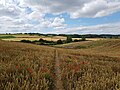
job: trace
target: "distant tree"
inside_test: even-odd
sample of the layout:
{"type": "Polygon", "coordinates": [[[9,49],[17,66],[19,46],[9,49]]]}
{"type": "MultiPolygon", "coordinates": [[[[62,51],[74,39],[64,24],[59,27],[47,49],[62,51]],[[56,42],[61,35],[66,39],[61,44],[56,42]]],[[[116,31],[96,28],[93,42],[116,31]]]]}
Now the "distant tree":
{"type": "Polygon", "coordinates": [[[66,42],[68,43],[72,42],[72,38],[69,36],[67,36],[67,38],[66,42]]]}
{"type": "Polygon", "coordinates": [[[63,42],[60,38],[60,40],[57,40],[57,44],[63,44],[63,42]]]}
{"type": "Polygon", "coordinates": [[[21,42],[28,43],[33,43],[29,40],[21,40],[21,42]]]}
{"type": "Polygon", "coordinates": [[[41,37],[39,40],[39,42],[44,42],[45,40],[44,41],[41,37]]]}
{"type": "Polygon", "coordinates": [[[85,35],[84,37],[83,35],[81,41],[86,41],[85,35]]]}
{"type": "Polygon", "coordinates": [[[113,39],[118,39],[120,37],[116,36],[112,36],[113,39]]]}
{"type": "Polygon", "coordinates": [[[81,40],[75,39],[74,42],[79,42],[81,40]]]}

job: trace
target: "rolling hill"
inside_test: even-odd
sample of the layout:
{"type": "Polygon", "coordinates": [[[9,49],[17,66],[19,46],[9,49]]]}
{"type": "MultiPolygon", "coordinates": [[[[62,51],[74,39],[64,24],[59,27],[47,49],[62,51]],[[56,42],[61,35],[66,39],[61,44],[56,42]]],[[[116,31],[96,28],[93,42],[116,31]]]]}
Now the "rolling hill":
{"type": "Polygon", "coordinates": [[[120,40],[102,40],[100,41],[91,41],[74,43],[65,45],[57,46],[58,47],[63,47],[61,48],[52,47],[44,46],[16,42],[0,41],[0,84],[1,90],[21,90],[19,89],[28,90],[54,90],[52,89],[59,90],[111,90],[119,90],[120,88],[120,40]],[[71,48],[72,46],[72,49],[68,49],[71,48]]]}

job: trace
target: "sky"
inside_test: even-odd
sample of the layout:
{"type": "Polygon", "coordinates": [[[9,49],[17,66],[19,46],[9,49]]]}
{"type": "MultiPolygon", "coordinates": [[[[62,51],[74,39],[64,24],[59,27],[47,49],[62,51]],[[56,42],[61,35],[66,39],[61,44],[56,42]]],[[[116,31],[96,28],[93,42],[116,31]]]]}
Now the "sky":
{"type": "Polygon", "coordinates": [[[0,33],[44,33],[63,34],[120,34],[120,0],[0,0],[0,33]]]}

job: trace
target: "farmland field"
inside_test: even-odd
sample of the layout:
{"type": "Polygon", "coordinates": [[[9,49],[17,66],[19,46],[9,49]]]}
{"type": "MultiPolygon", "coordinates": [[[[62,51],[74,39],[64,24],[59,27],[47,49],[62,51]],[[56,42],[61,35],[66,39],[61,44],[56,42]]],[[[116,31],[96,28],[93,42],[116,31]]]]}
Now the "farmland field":
{"type": "MultiPolygon", "coordinates": [[[[86,38],[86,40],[93,41],[104,40],[106,39],[102,38],[86,38]]],[[[78,40],[82,38],[73,38],[73,40],[77,39],[78,40]]]]}
{"type": "Polygon", "coordinates": [[[17,42],[0,41],[0,86],[1,90],[120,90],[120,40],[115,40],[109,39],[111,40],[104,40],[90,41],[80,42],[52,47],[36,45],[17,42]]]}
{"type": "MultiPolygon", "coordinates": [[[[64,36],[51,36],[47,37],[49,36],[44,36],[32,35],[18,34],[4,35],[1,34],[0,36],[0,40],[1,39],[5,41],[15,41],[28,40],[32,41],[39,40],[41,38],[48,41],[56,41],[60,39],[62,40],[66,40],[66,37],[64,36]]],[[[103,38],[86,38],[86,40],[93,41],[103,40],[103,38]]],[[[79,40],[82,38],[72,38],[72,40],[77,40],[75,39],[79,40]]]]}
{"type": "Polygon", "coordinates": [[[52,41],[56,41],[60,39],[62,40],[66,40],[66,37],[60,36],[51,36],[47,37],[49,36],[44,36],[32,35],[18,34],[15,34],[11,35],[0,35],[0,39],[4,40],[5,41],[15,41],[28,40],[32,41],[39,40],[41,38],[45,40],[52,41]]]}
{"type": "Polygon", "coordinates": [[[0,90],[120,90],[120,0],[0,0],[0,90]]]}

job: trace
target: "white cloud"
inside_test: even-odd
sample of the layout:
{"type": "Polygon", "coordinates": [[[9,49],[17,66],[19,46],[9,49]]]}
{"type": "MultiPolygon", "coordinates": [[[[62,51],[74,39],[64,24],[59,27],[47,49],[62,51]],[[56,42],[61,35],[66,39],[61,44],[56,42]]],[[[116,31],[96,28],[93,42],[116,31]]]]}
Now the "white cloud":
{"type": "Polygon", "coordinates": [[[70,14],[71,18],[87,17],[100,17],[108,15],[115,12],[120,11],[120,1],[118,0],[25,0],[26,3],[31,7],[40,11],[41,12],[46,13],[44,12],[49,13],[58,14],[66,12],[69,14],[70,14]]]}
{"type": "Polygon", "coordinates": [[[106,5],[107,2],[103,0],[98,0],[100,1],[96,0],[94,1],[92,1],[88,3],[85,3],[83,7],[80,9],[75,11],[73,14],[71,12],[71,17],[73,18],[86,17],[92,17],[96,16],[97,13],[101,12],[101,10],[103,10],[107,8],[107,3],[106,5]]]}
{"type": "Polygon", "coordinates": [[[38,20],[43,18],[44,16],[45,15],[37,11],[33,11],[33,12],[29,14],[29,19],[34,19],[38,20]]]}
{"type": "Polygon", "coordinates": [[[21,12],[21,9],[20,8],[15,6],[16,5],[8,5],[6,6],[0,5],[0,16],[6,16],[14,18],[19,16],[21,12]]]}
{"type": "Polygon", "coordinates": [[[66,27],[68,25],[64,24],[65,22],[64,18],[57,17],[55,18],[54,18],[50,20],[43,20],[41,24],[42,27],[44,27],[56,29],[61,29],[66,27]]]}
{"type": "Polygon", "coordinates": [[[1,0],[0,5],[0,13],[1,11],[0,15],[12,15],[16,16],[20,14],[22,9],[23,7],[26,8],[24,7],[29,7],[33,9],[33,11],[38,11],[36,12],[34,13],[38,13],[42,15],[45,13],[59,14],[61,13],[68,12],[66,13],[70,14],[71,18],[88,17],[100,17],[108,15],[115,12],[120,11],[120,1],[118,0],[1,0]],[[22,8],[20,8],[21,6],[22,8]]]}
{"type": "MultiPolygon", "coordinates": [[[[59,15],[59,14],[64,13],[67,13],[71,18],[75,18],[88,17],[92,18],[105,16],[116,12],[120,11],[120,0],[0,0],[0,33],[7,32],[35,32],[33,31],[39,32],[43,29],[48,28],[55,30],[62,29],[66,31],[67,32],[65,29],[67,26],[65,19],[59,15]],[[58,15],[59,16],[53,17],[55,18],[51,17],[46,19],[45,16],[47,14],[58,14],[58,15]]],[[[82,30],[87,28],[88,30],[88,27],[81,27],[79,28],[73,28],[76,30],[82,30]]],[[[68,32],[73,32],[75,31],[71,28],[72,29],[68,29],[68,32]]],[[[110,31],[110,26],[108,31],[109,33],[110,31]]],[[[111,33],[113,28],[111,26],[111,33]]],[[[118,27],[116,30],[120,27],[118,26],[116,27],[118,27]]],[[[99,32],[96,28],[95,30],[99,32]]],[[[88,32],[87,30],[86,32],[88,32]]],[[[89,28],[90,30],[90,27],[89,28]]],[[[85,33],[85,30],[84,31],[85,33]]]]}
{"type": "Polygon", "coordinates": [[[54,27],[56,29],[65,28],[66,24],[63,23],[65,22],[64,18],[62,18],[56,17],[52,23],[51,22],[51,27],[54,27]]]}
{"type": "MultiPolygon", "coordinates": [[[[105,24],[90,26],[82,26],[78,27],[70,28],[59,30],[58,30],[55,32],[53,33],[68,33],[66,34],[70,33],[69,34],[71,33],[76,34],[74,33],[81,34],[120,34],[120,22],[118,23],[111,24],[113,23],[105,24]]],[[[54,32],[50,32],[48,33],[52,33],[54,32]]]]}

